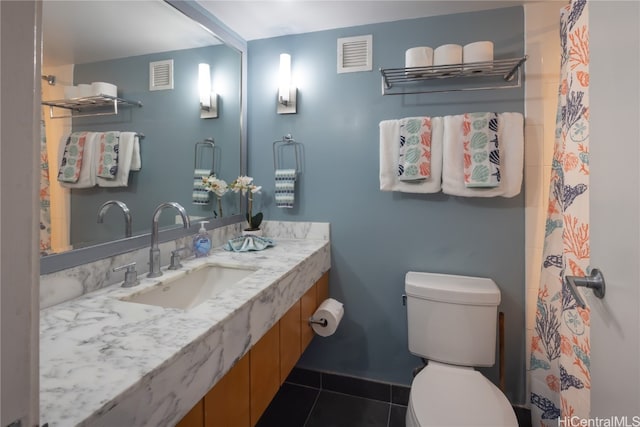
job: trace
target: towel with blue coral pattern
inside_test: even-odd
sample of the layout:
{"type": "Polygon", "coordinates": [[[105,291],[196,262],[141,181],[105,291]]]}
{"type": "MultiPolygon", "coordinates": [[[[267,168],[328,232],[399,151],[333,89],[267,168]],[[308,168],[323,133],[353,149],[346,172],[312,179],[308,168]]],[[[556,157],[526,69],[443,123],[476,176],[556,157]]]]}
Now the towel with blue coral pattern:
{"type": "Polygon", "coordinates": [[[421,181],[430,177],[431,173],[431,117],[415,117],[400,119],[400,139],[398,175],[400,181],[421,181]]]}

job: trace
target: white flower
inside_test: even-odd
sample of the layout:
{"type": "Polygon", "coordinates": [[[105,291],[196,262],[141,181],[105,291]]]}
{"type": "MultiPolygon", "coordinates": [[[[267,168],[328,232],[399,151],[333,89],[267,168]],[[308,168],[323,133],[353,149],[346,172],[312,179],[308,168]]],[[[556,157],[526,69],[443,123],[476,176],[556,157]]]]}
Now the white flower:
{"type": "Polygon", "coordinates": [[[223,196],[228,190],[228,185],[224,180],[216,178],[214,174],[211,176],[202,178],[204,188],[208,191],[216,194],[219,198],[223,196]]]}
{"type": "Polygon", "coordinates": [[[239,190],[244,196],[248,191],[254,194],[260,192],[262,187],[260,186],[253,185],[253,178],[248,176],[239,176],[236,180],[232,182],[230,186],[231,190],[237,193],[239,190]]]}

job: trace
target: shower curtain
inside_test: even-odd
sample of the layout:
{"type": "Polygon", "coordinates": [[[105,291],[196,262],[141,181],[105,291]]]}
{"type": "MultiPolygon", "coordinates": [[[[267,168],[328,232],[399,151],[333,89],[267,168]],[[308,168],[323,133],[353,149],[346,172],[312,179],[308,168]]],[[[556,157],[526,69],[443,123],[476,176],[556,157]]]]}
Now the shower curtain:
{"type": "Polygon", "coordinates": [[[586,0],[574,0],[561,10],[560,35],[562,55],[556,129],[540,286],[538,296],[535,324],[531,346],[531,401],[532,421],[535,426],[558,426],[558,417],[564,421],[563,425],[576,425],[577,420],[590,418],[590,308],[581,309],[563,282],[564,275],[583,276],[587,273],[590,255],[589,236],[589,200],[588,196],[589,174],[589,56],[588,5],[586,0]]]}
{"type": "Polygon", "coordinates": [[[50,194],[49,171],[47,148],[44,117],[41,117],[40,128],[40,190],[39,194],[40,204],[40,254],[45,255],[51,252],[51,226],[50,203],[50,194]]]}

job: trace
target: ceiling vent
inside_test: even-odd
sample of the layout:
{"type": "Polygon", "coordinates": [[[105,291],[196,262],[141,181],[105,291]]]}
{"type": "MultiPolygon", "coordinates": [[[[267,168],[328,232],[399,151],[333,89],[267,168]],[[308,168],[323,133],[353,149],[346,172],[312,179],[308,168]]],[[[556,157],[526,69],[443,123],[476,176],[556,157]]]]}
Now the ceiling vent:
{"type": "Polygon", "coordinates": [[[173,89],[173,60],[165,60],[163,61],[150,62],[149,67],[149,90],[152,91],[173,89]]]}
{"type": "Polygon", "coordinates": [[[338,53],[337,58],[337,73],[343,73],[365,71],[372,71],[372,35],[365,35],[338,39],[337,42],[338,53]]]}

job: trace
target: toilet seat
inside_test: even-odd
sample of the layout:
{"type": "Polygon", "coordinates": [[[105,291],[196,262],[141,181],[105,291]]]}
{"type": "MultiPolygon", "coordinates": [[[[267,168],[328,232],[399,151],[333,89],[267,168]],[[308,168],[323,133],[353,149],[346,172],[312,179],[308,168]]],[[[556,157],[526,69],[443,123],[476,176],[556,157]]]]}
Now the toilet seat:
{"type": "Polygon", "coordinates": [[[407,427],[452,426],[468,426],[517,427],[518,423],[514,411],[507,398],[494,384],[473,368],[456,366],[431,361],[414,379],[411,388],[406,420],[407,427]]]}

